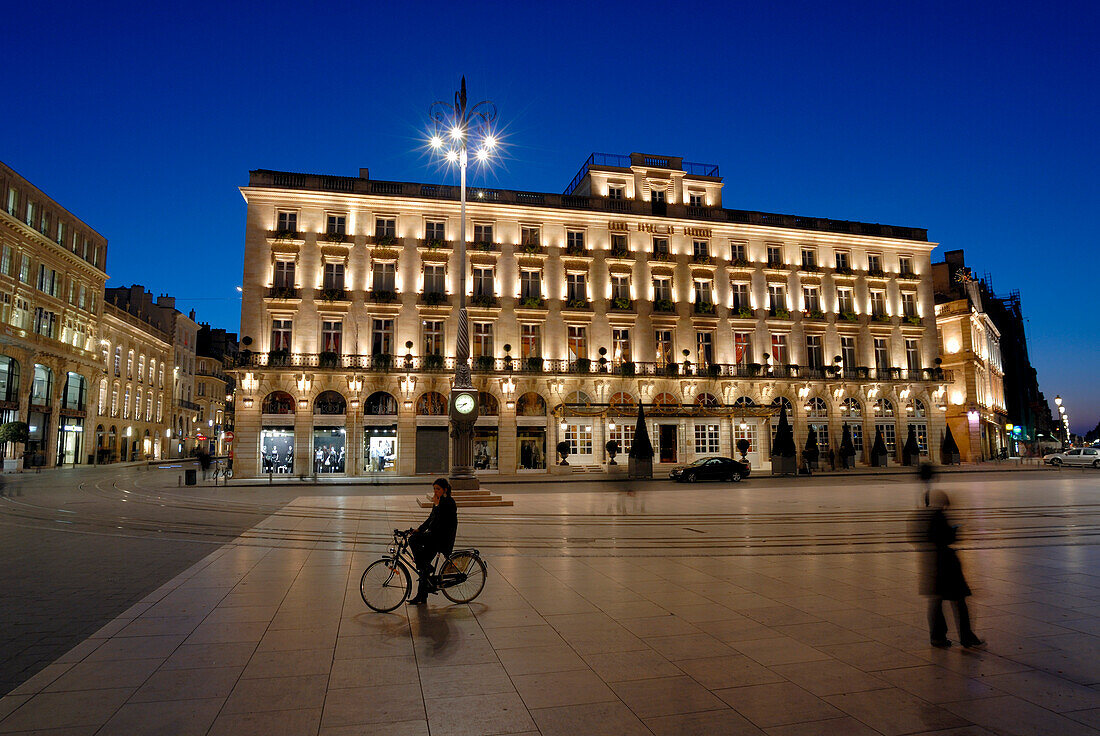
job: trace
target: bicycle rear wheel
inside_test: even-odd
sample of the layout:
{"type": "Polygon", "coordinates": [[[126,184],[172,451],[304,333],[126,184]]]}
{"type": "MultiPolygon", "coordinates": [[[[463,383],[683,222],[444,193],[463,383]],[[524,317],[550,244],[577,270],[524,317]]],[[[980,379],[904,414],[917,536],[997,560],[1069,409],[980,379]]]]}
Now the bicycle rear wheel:
{"type": "Polygon", "coordinates": [[[446,559],[440,572],[443,595],[453,602],[458,603],[467,603],[475,599],[482,591],[484,587],[487,571],[485,563],[477,556],[470,552],[462,551],[453,554],[446,559]]]}
{"type": "Polygon", "coordinates": [[[362,575],[360,587],[362,597],[367,606],[378,612],[388,612],[394,610],[405,601],[411,591],[411,576],[405,565],[390,559],[381,559],[368,566],[362,575]]]}

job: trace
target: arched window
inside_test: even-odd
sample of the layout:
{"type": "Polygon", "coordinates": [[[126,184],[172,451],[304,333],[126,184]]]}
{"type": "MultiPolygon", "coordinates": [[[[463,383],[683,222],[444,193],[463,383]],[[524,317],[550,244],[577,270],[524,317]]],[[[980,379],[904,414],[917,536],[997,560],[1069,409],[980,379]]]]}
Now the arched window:
{"type": "Polygon", "coordinates": [[[148,380],[149,385],[153,386],[155,382],[155,371],[157,362],[155,358],[151,358],[149,363],[148,380]]]}
{"type": "Polygon", "coordinates": [[[109,370],[110,366],[110,347],[108,342],[104,341],[101,347],[101,353],[103,361],[103,367],[105,371],[109,370]]]}
{"type": "Polygon", "coordinates": [[[138,362],[137,379],[140,382],[144,382],[145,367],[146,361],[146,356],[143,354],[139,356],[138,362]]]}
{"type": "Polygon", "coordinates": [[[807,414],[808,418],[826,418],[828,414],[828,408],[826,403],[821,397],[812,397],[807,403],[807,414]]]}
{"type": "Polygon", "coordinates": [[[480,416],[499,416],[499,403],[493,395],[487,392],[479,392],[479,412],[480,416]]]}
{"type": "Polygon", "coordinates": [[[520,396],[517,402],[517,416],[546,416],[547,410],[547,406],[546,402],[541,395],[535,392],[527,392],[520,396]]]}
{"type": "Polygon", "coordinates": [[[582,391],[578,390],[566,395],[564,403],[578,405],[590,405],[592,402],[588,394],[582,391]]]}
{"type": "Polygon", "coordinates": [[[653,401],[653,411],[656,413],[671,413],[680,405],[676,398],[671,393],[663,392],[655,395],[653,401]]]}
{"type": "Polygon", "coordinates": [[[793,404],[788,398],[781,396],[777,396],[771,401],[771,406],[776,409],[785,409],[788,417],[791,417],[793,412],[793,404]]]}
{"type": "MultiPolygon", "coordinates": [[[[262,414],[286,414],[293,415],[295,412],[295,403],[293,397],[288,393],[281,391],[274,391],[266,396],[262,403],[262,414]]],[[[160,411],[158,406],[158,418],[160,411]]]]}
{"type": "Polygon", "coordinates": [[[34,374],[30,397],[30,403],[37,405],[49,405],[52,397],[52,371],[47,366],[40,364],[34,364],[34,374]]]}
{"type": "Polygon", "coordinates": [[[852,397],[848,397],[842,402],[841,409],[841,416],[845,418],[858,418],[862,416],[862,408],[860,402],[856,399],[852,397]]]}
{"type": "Polygon", "coordinates": [[[63,403],[64,408],[69,410],[82,411],[85,409],[86,399],[86,380],[82,375],[73,372],[69,372],[66,378],[66,382],[63,403]]]}
{"type": "Polygon", "coordinates": [[[107,379],[103,378],[99,383],[98,414],[101,416],[105,415],[108,389],[107,379]]]}
{"type": "Polygon", "coordinates": [[[110,413],[112,417],[118,417],[119,386],[117,382],[112,385],[110,408],[110,413]]]}
{"type": "Polygon", "coordinates": [[[438,392],[430,391],[421,395],[416,402],[416,411],[417,415],[426,416],[443,416],[447,414],[447,400],[445,396],[438,392]]]}
{"type": "Polygon", "coordinates": [[[133,350],[129,350],[127,356],[126,369],[126,373],[128,380],[132,380],[133,376],[134,352],[133,350]]]}
{"type": "Polygon", "coordinates": [[[634,398],[630,393],[624,392],[618,392],[611,396],[610,403],[610,407],[628,409],[636,407],[636,402],[634,398]]]}
{"type": "Polygon", "coordinates": [[[327,390],[320,393],[314,400],[313,409],[314,414],[321,415],[344,415],[346,412],[346,400],[340,393],[331,390],[327,390]]]}
{"type": "Polygon", "coordinates": [[[907,408],[907,410],[910,416],[921,417],[926,417],[926,408],[924,402],[919,399],[914,399],[907,408]]]}
{"type": "Polygon", "coordinates": [[[0,400],[5,401],[18,401],[18,394],[20,378],[19,362],[8,356],[0,356],[0,400]]]}
{"type": "MultiPolygon", "coordinates": [[[[143,393],[142,389],[140,386],[136,388],[134,416],[135,420],[140,420],[141,416],[143,393]]],[[[200,420],[202,411],[200,407],[200,420]]]]}
{"type": "Polygon", "coordinates": [[[398,412],[397,400],[390,394],[383,391],[378,391],[371,394],[367,399],[364,406],[364,414],[375,416],[382,415],[396,415],[398,412]]]}
{"type": "Polygon", "coordinates": [[[876,401],[874,409],[876,417],[894,417],[894,408],[892,402],[886,398],[881,398],[876,401]]]}
{"type": "Polygon", "coordinates": [[[750,397],[746,396],[742,396],[737,398],[734,402],[733,406],[739,408],[748,408],[756,406],[755,401],[750,397]]]}
{"type": "Polygon", "coordinates": [[[710,393],[703,392],[697,395],[694,402],[697,406],[710,407],[717,407],[721,405],[718,399],[710,393]]]}
{"type": "Polygon", "coordinates": [[[114,356],[114,373],[115,377],[119,377],[121,374],[122,346],[116,346],[114,356]]]}
{"type": "Polygon", "coordinates": [[[131,394],[131,386],[127,384],[124,391],[123,410],[123,418],[130,418],[131,394]]]}

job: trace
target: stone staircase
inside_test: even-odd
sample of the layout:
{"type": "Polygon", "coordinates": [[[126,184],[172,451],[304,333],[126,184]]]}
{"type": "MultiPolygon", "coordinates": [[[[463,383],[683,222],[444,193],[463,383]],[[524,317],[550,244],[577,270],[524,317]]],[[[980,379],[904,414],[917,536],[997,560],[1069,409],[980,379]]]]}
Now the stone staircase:
{"type": "MultiPolygon", "coordinates": [[[[501,495],[495,494],[489,490],[484,488],[477,490],[452,490],[451,494],[458,508],[483,507],[513,507],[513,501],[504,499],[501,495]]],[[[434,505],[432,493],[416,500],[420,508],[430,508],[434,505]]]]}

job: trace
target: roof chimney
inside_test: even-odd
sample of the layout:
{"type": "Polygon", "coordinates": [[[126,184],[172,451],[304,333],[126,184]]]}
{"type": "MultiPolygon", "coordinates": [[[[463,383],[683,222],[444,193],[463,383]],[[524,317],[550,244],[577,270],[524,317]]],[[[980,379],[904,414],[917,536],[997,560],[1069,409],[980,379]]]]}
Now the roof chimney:
{"type": "Polygon", "coordinates": [[[359,172],[359,178],[364,179],[369,179],[369,169],[360,167],[359,172]]]}

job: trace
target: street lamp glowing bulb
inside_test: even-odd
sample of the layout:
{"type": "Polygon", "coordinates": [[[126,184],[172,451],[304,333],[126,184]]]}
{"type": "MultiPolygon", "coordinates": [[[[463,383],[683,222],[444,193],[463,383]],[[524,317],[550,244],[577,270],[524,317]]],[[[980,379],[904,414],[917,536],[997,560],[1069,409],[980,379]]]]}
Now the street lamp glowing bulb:
{"type": "Polygon", "coordinates": [[[433,149],[438,149],[442,147],[443,143],[442,138],[438,135],[434,135],[430,140],[430,144],[433,149]]]}
{"type": "Polygon", "coordinates": [[[450,134],[453,139],[457,140],[461,138],[462,134],[462,130],[457,126],[451,128],[450,134]]]}
{"type": "Polygon", "coordinates": [[[488,158],[488,151],[484,148],[482,148],[477,151],[476,157],[479,162],[485,162],[488,158]]]}
{"type": "Polygon", "coordinates": [[[484,141],[484,145],[486,149],[491,150],[495,147],[496,143],[495,137],[489,134],[484,141]]]}
{"type": "Polygon", "coordinates": [[[458,153],[454,150],[448,150],[446,156],[447,160],[452,163],[458,162],[458,153]]]}

